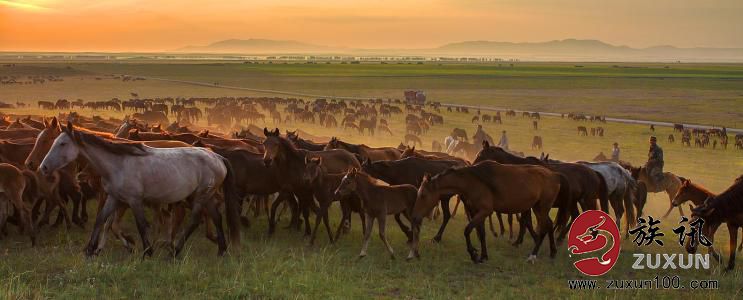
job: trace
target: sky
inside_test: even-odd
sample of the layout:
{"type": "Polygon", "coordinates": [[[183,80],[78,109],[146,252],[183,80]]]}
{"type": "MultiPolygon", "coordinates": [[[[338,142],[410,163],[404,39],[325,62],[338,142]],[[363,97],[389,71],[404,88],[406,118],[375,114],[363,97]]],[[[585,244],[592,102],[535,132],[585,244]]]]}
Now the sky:
{"type": "Polygon", "coordinates": [[[0,0],[0,51],[137,51],[148,52],[173,50],[189,45],[205,45],[219,40],[257,38],[300,41],[314,44],[355,48],[430,48],[453,42],[480,40],[520,42],[537,42],[569,38],[601,40],[610,44],[637,47],[672,45],[680,47],[743,47],[743,0],[311,0],[195,1],[191,0],[0,0]]]}

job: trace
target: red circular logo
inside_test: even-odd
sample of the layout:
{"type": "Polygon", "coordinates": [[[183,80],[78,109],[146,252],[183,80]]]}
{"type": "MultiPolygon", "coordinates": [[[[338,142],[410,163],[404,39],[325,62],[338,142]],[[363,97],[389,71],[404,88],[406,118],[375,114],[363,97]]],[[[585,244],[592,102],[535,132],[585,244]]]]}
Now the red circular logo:
{"type": "Polygon", "coordinates": [[[618,258],[621,246],[620,234],[617,226],[613,219],[605,212],[598,210],[588,210],[579,215],[574,221],[570,229],[568,237],[568,250],[571,256],[595,252],[599,255],[595,257],[585,258],[575,262],[574,265],[579,271],[586,275],[593,276],[599,276],[605,274],[615,265],[618,258]]]}

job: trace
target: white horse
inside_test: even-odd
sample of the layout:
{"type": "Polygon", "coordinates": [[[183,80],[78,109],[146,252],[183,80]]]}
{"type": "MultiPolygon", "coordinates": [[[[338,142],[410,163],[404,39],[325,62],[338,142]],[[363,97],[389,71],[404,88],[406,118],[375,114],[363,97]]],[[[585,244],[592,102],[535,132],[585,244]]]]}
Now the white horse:
{"type": "MultiPolygon", "coordinates": [[[[575,163],[583,164],[601,175],[605,180],[607,187],[608,199],[615,212],[617,227],[620,228],[620,222],[623,213],[626,213],[627,231],[634,224],[635,218],[633,206],[637,184],[628,171],[614,162],[595,162],[579,161],[575,163]]],[[[601,203],[605,206],[607,204],[601,203]]]]}
{"type": "Polygon", "coordinates": [[[452,152],[459,140],[451,136],[447,136],[444,140],[444,144],[446,149],[446,153],[449,154],[452,152]]]}
{"type": "Polygon", "coordinates": [[[81,155],[86,158],[94,169],[102,178],[104,190],[108,195],[104,206],[98,215],[86,251],[87,256],[96,255],[102,226],[117,207],[126,204],[132,209],[143,245],[145,255],[153,255],[147,233],[148,226],[145,216],[144,205],[160,206],[180,202],[185,199],[191,203],[192,215],[188,226],[183,232],[175,247],[175,256],[181,251],[187,239],[199,225],[202,208],[206,208],[216,228],[220,256],[226,251],[226,245],[221,218],[214,195],[221,186],[224,191],[225,207],[231,242],[234,247],[239,246],[239,229],[238,200],[234,190],[234,179],[229,162],[221,156],[203,148],[152,148],[139,143],[120,143],[107,141],[92,134],[74,129],[70,122],[54,142],[49,152],[43,160],[39,168],[42,175],[47,175],[67,165],[81,155]]]}

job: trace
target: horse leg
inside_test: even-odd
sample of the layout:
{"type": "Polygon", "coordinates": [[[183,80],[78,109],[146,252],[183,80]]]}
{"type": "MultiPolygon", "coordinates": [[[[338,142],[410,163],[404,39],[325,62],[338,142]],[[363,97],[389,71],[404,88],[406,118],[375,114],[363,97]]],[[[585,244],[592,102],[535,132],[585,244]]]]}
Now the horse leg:
{"type": "MultiPolygon", "coordinates": [[[[23,201],[23,192],[25,188],[18,189],[11,191],[5,191],[7,197],[11,202],[16,212],[19,216],[22,231],[26,231],[31,240],[32,246],[36,246],[36,232],[33,226],[33,223],[31,219],[30,212],[27,207],[23,201]]],[[[0,218],[7,217],[9,204],[6,200],[5,204],[5,212],[0,214],[0,218]]],[[[4,227],[6,223],[3,219],[0,223],[0,228],[4,227]]]]}
{"type": "MultiPolygon", "coordinates": [[[[334,239],[337,241],[338,240],[345,222],[349,221],[351,217],[351,210],[347,201],[349,201],[346,199],[341,199],[340,202],[342,215],[341,222],[338,224],[334,239]]],[[[361,227],[365,230],[365,225],[361,227]]]]}
{"type": "Polygon", "coordinates": [[[513,239],[513,214],[508,214],[509,233],[509,240],[513,239]]]}
{"type": "Polygon", "coordinates": [[[106,240],[105,235],[109,228],[116,238],[121,241],[123,245],[129,252],[133,252],[135,245],[134,238],[128,235],[122,230],[120,226],[123,216],[126,211],[126,207],[120,205],[116,210],[116,211],[112,218],[105,223],[105,226],[102,232],[102,241],[99,245],[97,251],[100,252],[105,244],[106,240]]]}
{"type": "Polygon", "coordinates": [[[195,230],[198,226],[201,220],[201,204],[195,200],[191,208],[191,214],[190,218],[189,223],[185,229],[181,233],[180,237],[177,242],[175,248],[174,256],[177,257],[182,250],[183,246],[184,246],[186,241],[195,230]]]}
{"type": "MultiPolygon", "coordinates": [[[[557,239],[557,242],[560,243],[563,241],[573,223],[575,219],[579,216],[578,209],[575,205],[571,210],[571,217],[568,223],[562,227],[561,231],[557,239]]],[[[558,227],[561,224],[557,224],[558,227]]]]}
{"type": "Polygon", "coordinates": [[[737,243],[738,230],[738,226],[730,223],[727,223],[728,230],[730,238],[729,239],[729,259],[727,268],[724,270],[731,271],[734,269],[735,263],[736,251],[735,251],[737,243]]]}
{"type": "MultiPolygon", "coordinates": [[[[548,215],[548,211],[545,213],[539,213],[538,211],[534,211],[537,218],[538,226],[539,233],[533,249],[530,255],[526,260],[534,263],[536,259],[537,255],[545,236],[551,231],[553,230],[553,226],[551,220],[548,215]]],[[[552,257],[555,255],[551,252],[550,255],[552,257]]],[[[554,248],[551,248],[552,252],[554,252],[554,248]]],[[[550,242],[553,243],[553,241],[550,242]]]]}
{"type": "Polygon", "coordinates": [[[395,214],[394,217],[397,223],[403,232],[407,237],[408,238],[408,242],[412,241],[413,235],[412,237],[412,232],[409,227],[406,226],[402,221],[400,216],[401,214],[397,213],[399,214],[395,214]]]}
{"type": "MultiPolygon", "coordinates": [[[[385,233],[386,225],[386,215],[381,215],[383,216],[380,216],[378,224],[379,236],[382,241],[386,247],[391,258],[391,259],[395,259],[394,252],[394,251],[386,237],[386,231],[385,233]]],[[[400,217],[396,214],[396,218],[400,217]]]]}
{"type": "Polygon", "coordinates": [[[503,235],[504,235],[505,231],[504,223],[502,218],[502,214],[501,213],[497,213],[497,216],[500,228],[500,234],[503,235]]]}
{"type": "Polygon", "coordinates": [[[635,216],[634,209],[632,203],[632,195],[631,191],[627,190],[626,190],[624,195],[623,198],[624,202],[627,226],[627,232],[626,237],[629,237],[629,231],[632,226],[635,225],[635,216]]]}
{"type": "Polygon", "coordinates": [[[490,216],[488,216],[489,227],[495,239],[498,236],[493,225],[492,216],[491,214],[490,216]]]}
{"type": "MultiPolygon", "coordinates": [[[[326,204],[322,203],[321,204],[319,210],[320,211],[316,214],[315,223],[314,227],[312,231],[311,236],[309,243],[311,245],[313,245],[315,240],[320,223],[323,216],[327,210],[326,204]]],[[[331,240],[332,242],[332,238],[331,236],[331,240]]]]}
{"type": "MultiPolygon", "coordinates": [[[[151,257],[153,253],[153,250],[149,241],[148,234],[148,228],[149,226],[145,217],[145,213],[143,205],[140,203],[132,201],[130,203],[130,207],[133,213],[135,220],[140,236],[142,242],[143,252],[143,258],[145,255],[151,257]]],[[[196,214],[197,214],[201,211],[197,209],[196,214]]]]}
{"type": "Polygon", "coordinates": [[[97,253],[99,241],[101,230],[101,228],[108,219],[111,214],[116,210],[120,203],[115,199],[109,196],[108,196],[103,207],[96,217],[96,221],[88,244],[86,248],[86,256],[88,257],[92,256],[97,253]]]}
{"type": "Polygon", "coordinates": [[[208,213],[211,218],[216,229],[218,249],[218,256],[223,256],[227,248],[226,241],[224,233],[222,221],[222,217],[218,209],[216,203],[212,199],[212,197],[208,197],[206,201],[206,205],[208,213]]]}
{"type": "Polygon", "coordinates": [[[367,254],[368,244],[371,237],[371,234],[374,221],[374,217],[368,214],[366,214],[366,216],[369,222],[366,225],[364,232],[364,239],[361,251],[359,255],[359,258],[364,258],[367,254]]]}
{"type": "Polygon", "coordinates": [[[273,234],[275,230],[276,220],[276,211],[280,203],[285,200],[285,197],[282,197],[281,191],[272,204],[270,209],[269,224],[268,232],[269,236],[273,234]]]}
{"type": "MultiPolygon", "coordinates": [[[[489,260],[486,241],[486,235],[485,231],[484,222],[482,223],[476,227],[477,233],[478,238],[481,245],[481,249],[480,262],[489,260]]],[[[487,217],[490,219],[491,229],[492,227],[492,214],[487,217]]]]}
{"type": "Polygon", "coordinates": [[[467,250],[470,255],[471,260],[475,263],[481,263],[481,257],[479,257],[477,251],[472,244],[470,235],[473,229],[479,226],[481,226],[485,219],[488,215],[492,214],[492,210],[488,213],[486,210],[481,210],[477,212],[466,226],[464,232],[465,237],[467,246],[467,250]]]}
{"type": "Polygon", "coordinates": [[[457,202],[456,200],[455,206],[453,210],[454,211],[450,213],[452,214],[450,214],[452,218],[455,216],[456,216],[457,211],[461,201],[457,196],[457,202]]]}
{"type": "MultiPolygon", "coordinates": [[[[451,218],[451,214],[449,210],[449,205],[450,197],[443,197],[440,199],[440,203],[442,208],[442,223],[437,233],[433,239],[434,242],[440,242],[444,231],[448,223],[451,218]]],[[[466,206],[465,209],[466,211],[466,206]]]]}
{"type": "MultiPolygon", "coordinates": [[[[328,212],[330,203],[326,204],[325,208],[320,210],[322,214],[324,226],[326,230],[329,240],[331,244],[334,243],[333,236],[331,232],[331,230],[329,222],[328,212]]],[[[317,229],[318,228],[314,229],[317,230],[317,229]]]]}

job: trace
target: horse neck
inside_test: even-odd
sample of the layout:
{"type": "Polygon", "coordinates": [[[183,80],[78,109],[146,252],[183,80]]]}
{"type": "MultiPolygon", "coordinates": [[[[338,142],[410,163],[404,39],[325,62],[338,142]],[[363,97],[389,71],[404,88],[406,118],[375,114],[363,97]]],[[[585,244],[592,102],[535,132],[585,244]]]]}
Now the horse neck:
{"type": "Polygon", "coordinates": [[[376,184],[373,179],[370,175],[358,172],[356,175],[355,179],[357,187],[357,194],[363,199],[371,199],[373,194],[381,188],[381,187],[376,184]]]}
{"type": "Polygon", "coordinates": [[[715,194],[707,190],[699,185],[693,183],[689,186],[690,190],[690,194],[691,194],[689,198],[695,205],[699,205],[703,203],[707,198],[708,197],[712,197],[716,196],[715,194]]]}
{"type": "Polygon", "coordinates": [[[122,156],[113,154],[98,147],[86,143],[84,147],[78,146],[81,154],[89,163],[96,173],[100,175],[104,179],[109,179],[113,177],[116,172],[122,169],[123,162],[122,156]]]}

